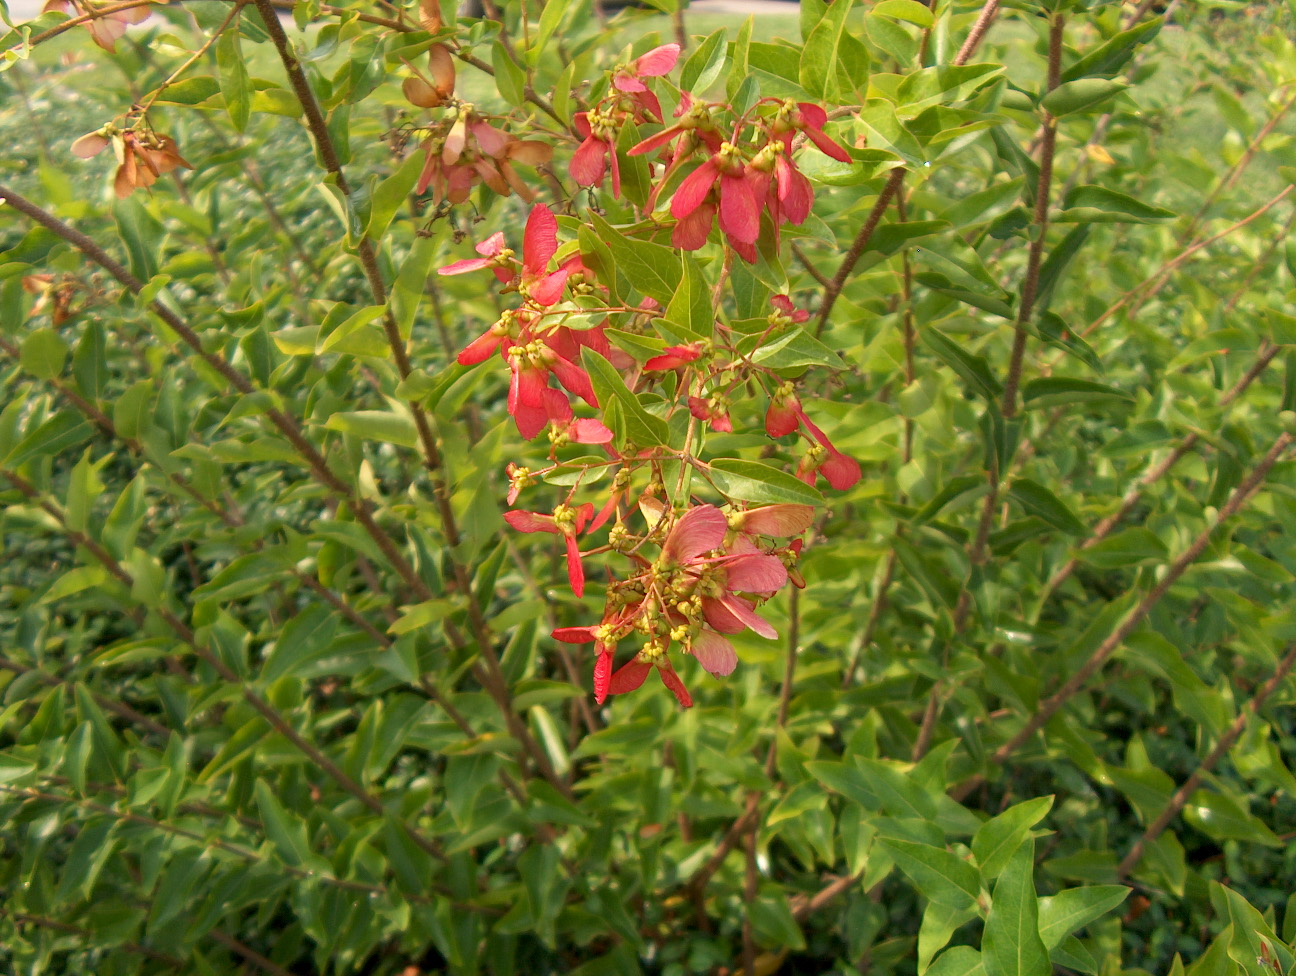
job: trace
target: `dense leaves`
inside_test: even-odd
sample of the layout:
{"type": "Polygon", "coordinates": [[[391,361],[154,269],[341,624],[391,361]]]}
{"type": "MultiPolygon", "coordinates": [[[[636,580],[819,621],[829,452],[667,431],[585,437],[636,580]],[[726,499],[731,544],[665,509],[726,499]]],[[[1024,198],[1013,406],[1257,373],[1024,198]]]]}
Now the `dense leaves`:
{"type": "Polygon", "coordinates": [[[1296,429],[1291,178],[1296,76],[1290,4],[1027,3],[998,4],[818,1],[736,23],[671,0],[619,11],[567,0],[487,5],[481,18],[443,4],[57,3],[31,23],[4,27],[0,124],[12,151],[0,165],[0,645],[0,963],[14,973],[776,973],[1288,972],[1293,963],[1294,691],[1292,442],[1296,429]]]}

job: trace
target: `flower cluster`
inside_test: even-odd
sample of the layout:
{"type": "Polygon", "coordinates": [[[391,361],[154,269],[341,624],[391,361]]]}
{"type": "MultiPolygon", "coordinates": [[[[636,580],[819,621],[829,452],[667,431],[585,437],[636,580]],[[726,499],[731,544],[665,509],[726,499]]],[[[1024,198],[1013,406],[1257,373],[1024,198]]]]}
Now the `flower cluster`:
{"type": "MultiPolygon", "coordinates": [[[[461,260],[438,270],[440,275],[456,275],[484,269],[492,270],[500,282],[523,297],[523,305],[509,310],[457,356],[461,366],[482,362],[498,351],[510,367],[508,410],[523,438],[532,439],[551,421],[559,431],[583,439],[584,426],[574,426],[571,404],[567,396],[549,386],[551,375],[565,389],[595,408],[599,405],[588,374],[580,364],[582,346],[591,348],[610,359],[613,354],[601,327],[579,331],[546,322],[546,311],[560,301],[571,275],[589,276],[578,254],[553,271],[548,268],[557,250],[557,220],[548,207],[538,203],[530,213],[524,234],[521,263],[498,232],[476,247],[481,258],[461,260]]],[[[602,437],[606,427],[599,430],[588,435],[602,437]]]]}
{"type": "Polygon", "coordinates": [[[547,142],[520,139],[496,127],[470,103],[458,100],[455,95],[456,74],[453,57],[448,47],[442,44],[432,44],[428,51],[428,75],[406,62],[412,73],[403,83],[402,90],[407,100],[423,109],[445,108],[446,112],[438,122],[422,128],[425,163],[416,186],[416,193],[421,194],[431,188],[433,204],[465,202],[476,184],[483,183],[502,197],[514,192],[528,202],[534,199],[534,192],[516,171],[515,164],[538,166],[551,161],[553,149],[547,142]]]}
{"type": "MultiPolygon", "coordinates": [[[[607,557],[604,611],[598,624],[556,628],[557,641],[595,644],[595,699],[639,688],[653,670],[685,707],[693,701],[677,666],[682,651],[715,677],[731,674],[739,660],[731,637],[747,631],[769,639],[778,635],[758,609],[788,583],[804,585],[796,568],[815,510],[810,504],[772,504],[781,494],[730,495],[700,453],[707,431],[724,434],[763,427],[771,439],[798,437],[807,446],[793,456],[798,479],[812,486],[821,474],[833,489],[847,490],[861,479],[860,464],[837,449],[803,405],[789,370],[767,365],[758,351],[797,338],[810,315],[784,294],[773,296],[768,316],[732,321],[716,287],[712,322],[694,306],[683,324],[650,298],[628,305],[605,259],[560,243],[558,218],[545,204],[531,207],[518,253],[506,232],[497,231],[476,244],[476,253],[438,269],[443,277],[489,271],[503,295],[518,296],[456,358],[463,367],[500,357],[509,368],[507,411],[525,440],[549,430],[548,464],[509,464],[506,521],[515,531],[560,537],[571,591],[583,599],[595,556],[607,557]],[[553,508],[516,507],[523,492],[542,480],[565,486],[568,492],[553,508]],[[589,488],[611,472],[611,487],[599,500],[589,488]],[[562,452],[570,444],[593,446],[577,457],[562,452]],[[764,392],[755,406],[742,401],[764,392]],[[713,488],[724,505],[707,499],[713,488]]],[[[626,125],[665,127],[628,151],[652,159],[656,178],[645,209],[669,202],[637,231],[652,234],[668,224],[676,249],[701,248],[717,223],[730,250],[753,262],[761,235],[807,218],[814,195],[793,154],[799,139],[844,162],[851,157],[825,133],[826,113],[811,104],[765,99],[739,118],[683,93],[672,124],[666,125],[651,82],[674,68],[680,49],[668,43],[609,71],[607,94],[573,120],[581,139],[569,171],[582,186],[598,186],[610,175],[614,196],[622,192],[618,144],[626,125]]],[[[455,114],[450,132],[430,137],[429,160],[452,202],[465,196],[472,183],[447,164],[487,156],[499,162],[502,136],[466,104],[453,101],[453,68],[446,55],[434,55],[431,76],[405,82],[406,97],[428,107],[448,106],[455,114]]]]}
{"type": "Polygon", "coordinates": [[[558,628],[552,636],[567,643],[595,643],[594,691],[599,704],[609,695],[635,690],[654,669],[684,707],[693,704],[688,690],[671,663],[667,650],[675,642],[713,675],[726,676],[736,668],[737,654],[727,636],[750,630],[764,638],[778,637],[775,630],[755,609],[790,581],[788,563],[795,565],[797,549],[766,543],[766,537],[783,538],[804,533],[814,517],[810,506],[784,504],[759,507],[727,514],[711,504],[694,506],[676,517],[646,509],[659,517],[648,534],[637,538],[622,529],[616,546],[627,553],[638,571],[609,585],[602,622],[594,626],[558,628]],[[630,660],[614,671],[612,666],[619,643],[634,634],[646,639],[630,660]],[[658,555],[651,561],[639,552],[644,542],[660,538],[658,555]]]}
{"type": "Polygon", "coordinates": [[[620,169],[615,145],[619,133],[627,123],[661,123],[662,111],[659,101],[643,79],[665,75],[674,68],[680,53],[680,45],[672,43],[655,48],[628,64],[618,65],[612,74],[610,94],[588,111],[575,114],[573,124],[583,140],[571,159],[569,173],[580,186],[593,187],[601,185],[610,167],[613,195],[619,197],[621,190],[620,169]]]}
{"type": "Polygon", "coordinates": [[[120,130],[111,123],[94,132],[80,137],[73,142],[71,150],[78,158],[89,159],[111,145],[119,162],[114,181],[114,190],[117,198],[127,198],[135,189],[151,187],[159,177],[180,168],[193,169],[192,165],[181,156],[173,139],[168,136],[160,135],[142,124],[127,130],[120,130]]]}
{"type": "MultiPolygon", "coordinates": [[[[762,213],[769,216],[769,231],[776,240],[781,225],[804,223],[814,201],[811,182],[799,171],[792,151],[800,135],[822,152],[841,162],[851,163],[851,155],[825,132],[827,113],[817,104],[764,98],[747,113],[735,118],[727,105],[699,102],[683,91],[671,125],[637,143],[627,151],[630,156],[650,156],[663,167],[647,200],[650,209],[669,192],[669,213],[675,220],[671,244],[690,251],[704,246],[716,222],[731,247],[748,262],[756,261],[756,245],[762,232],[762,213]],[[701,156],[701,162],[684,175],[689,165],[701,156]]],[[[571,159],[569,174],[581,186],[600,186],[610,168],[613,196],[621,195],[620,167],[616,147],[619,134],[627,125],[661,121],[661,105],[643,80],[668,73],[680,55],[678,45],[670,44],[653,49],[629,64],[618,66],[612,73],[610,93],[593,108],[576,116],[573,123],[583,140],[571,159]]]]}

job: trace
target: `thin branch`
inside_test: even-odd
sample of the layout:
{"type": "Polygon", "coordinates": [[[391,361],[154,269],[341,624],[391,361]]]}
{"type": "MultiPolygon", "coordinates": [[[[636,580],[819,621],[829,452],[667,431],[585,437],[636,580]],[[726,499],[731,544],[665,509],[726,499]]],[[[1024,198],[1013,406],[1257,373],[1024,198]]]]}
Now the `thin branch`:
{"type": "Polygon", "coordinates": [[[1167,276],[1196,253],[1249,224],[1286,198],[1295,190],[1296,186],[1289,185],[1251,214],[1209,238],[1204,239],[1188,247],[1180,254],[1166,263],[1142,282],[1126,292],[1079,333],[1082,337],[1087,336],[1116,312],[1127,304],[1144,289],[1155,284],[1152,294],[1159,290],[1160,285],[1156,283],[1167,276]]]}
{"type": "Polygon", "coordinates": [[[977,50],[997,15],[1000,0],[987,0],[979,14],[970,32],[953,61],[954,65],[958,66],[966,64],[977,50]]]}
{"type": "Polygon", "coordinates": [[[1229,751],[1245,729],[1248,719],[1258,715],[1262,706],[1284,680],[1296,662],[1296,644],[1293,644],[1279,663],[1273,674],[1251,699],[1221,736],[1215,747],[1172,796],[1156,819],[1150,823],[1117,868],[1117,880],[1122,880],[1132,872],[1142,858],[1148,844],[1153,843],[1185,805],[1205,777],[1229,751]]]}
{"type": "MultiPolygon", "coordinates": [[[[168,625],[180,640],[185,644],[224,681],[240,690],[243,698],[272,728],[286,739],[312,763],[372,812],[380,816],[387,812],[380,800],[357,783],[313,743],[304,738],[279,711],[250,686],[216,654],[199,643],[194,632],[186,623],[163,605],[148,608],[159,618],[168,625]]],[[[0,473],[25,496],[38,503],[59,523],[61,530],[72,543],[87,549],[104,568],[126,588],[133,591],[135,583],[134,577],[106,550],[94,540],[68,525],[62,513],[42,497],[37,489],[16,473],[5,470],[0,473]]],[[[445,856],[436,842],[425,836],[403,820],[398,820],[412,841],[430,855],[444,860],[445,856]]]]}
{"type": "Polygon", "coordinates": [[[1206,213],[1221,193],[1225,192],[1233,186],[1258,152],[1262,143],[1274,130],[1282,120],[1296,105],[1296,95],[1293,95],[1277,109],[1251,141],[1244,152],[1207,196],[1180,237],[1182,241],[1190,240],[1205,218],[1206,213]]]}
{"type": "MultiPolygon", "coordinates": [[[[1079,692],[1203,552],[1217,529],[1241,509],[1262,484],[1269,471],[1294,441],[1292,435],[1283,432],[1244,481],[1236,488],[1211,522],[1170,566],[1160,580],[1079,668],[1073,672],[1060,689],[1041,703],[1022,728],[989,756],[988,767],[1002,766],[1013,753],[1033,737],[1068,700],[1079,692]]],[[[986,780],[984,774],[977,774],[950,792],[959,801],[986,780]]]]}
{"type": "MultiPolygon", "coordinates": [[[[1017,411],[1017,392],[1021,377],[1022,361],[1027,337],[1027,328],[1033,315],[1048,225],[1048,211],[1057,132],[1057,119],[1045,111],[1041,144],[1039,172],[1035,198],[1034,221],[1035,226],[1029,251],[1026,271],[1022,287],[1010,364],[1001,400],[1001,410],[1005,421],[1014,418],[1017,411]]],[[[1054,14],[1050,22],[1049,49],[1046,90],[1051,93],[1060,83],[1064,22],[1062,14],[1054,14]]]]}
{"type": "MultiPolygon", "coordinates": [[[[474,668],[474,673],[495,702],[510,731],[545,779],[570,797],[570,786],[558,775],[549,758],[512,707],[512,701],[488,625],[472,587],[467,568],[453,554],[462,542],[444,474],[445,467],[425,410],[416,400],[406,403],[415,426],[427,470],[431,478],[434,498],[458,588],[467,605],[468,618],[483,666],[474,668]]],[[[270,0],[254,0],[304,113],[324,165],[342,192],[349,195],[350,188],[316,97],[292,50],[270,0]]],[[[357,249],[375,304],[386,305],[387,296],[372,239],[362,236],[357,249]]],[[[390,307],[383,314],[383,328],[399,375],[405,379],[412,371],[407,349],[390,307]]]]}
{"type": "MultiPolygon", "coordinates": [[[[1185,436],[1164,459],[1152,465],[1126,492],[1116,510],[1101,520],[1087,538],[1076,547],[1077,554],[1093,547],[1107,537],[1129,514],[1137,504],[1144,490],[1160,480],[1185,456],[1194,448],[1200,439],[1200,434],[1194,431],[1185,436]]],[[[1247,389],[1254,380],[1265,371],[1281,347],[1265,343],[1254,362],[1232,388],[1221,399],[1219,405],[1222,409],[1230,404],[1247,389]]],[[[1045,584],[1039,602],[1041,606],[1073,573],[1080,563],[1079,555],[1073,555],[1045,584]]]]}
{"type": "Polygon", "coordinates": [[[845,285],[855,265],[866,250],[869,242],[892,198],[898,192],[906,171],[901,166],[892,170],[873,208],[840,265],[837,272],[826,288],[822,299],[815,331],[816,336],[821,335],[833,306],[845,285]]]}
{"type": "MultiPolygon", "coordinates": [[[[430,600],[434,595],[397,547],[395,542],[374,520],[369,504],[354,493],[348,485],[337,476],[294,419],[276,407],[269,407],[264,414],[288,440],[306,463],[314,478],[348,505],[357,520],[405,582],[420,600],[430,600]]],[[[138,293],[144,285],[91,239],[7,187],[0,185],[0,199],[73,245],[133,293],[138,293]]],[[[222,356],[205,349],[199,336],[187,323],[159,300],[153,299],[148,307],[178,335],[181,340],[240,393],[253,396],[258,389],[222,356]]]]}

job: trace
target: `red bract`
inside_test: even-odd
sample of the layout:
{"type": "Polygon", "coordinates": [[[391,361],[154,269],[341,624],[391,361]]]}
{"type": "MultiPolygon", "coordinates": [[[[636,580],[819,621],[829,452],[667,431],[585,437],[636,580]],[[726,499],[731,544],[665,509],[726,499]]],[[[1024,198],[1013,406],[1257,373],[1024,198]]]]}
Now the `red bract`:
{"type": "Polygon", "coordinates": [[[636,657],[612,674],[608,684],[608,693],[619,694],[635,690],[642,685],[649,672],[655,669],[663,682],[673,693],[682,707],[691,707],[692,699],[682,680],[674,670],[664,649],[651,654],[647,648],[636,657]]]}
{"type": "Polygon", "coordinates": [[[807,484],[814,484],[816,472],[821,472],[835,490],[846,490],[855,485],[862,475],[859,463],[838,451],[826,435],[806,415],[791,385],[785,384],[775,392],[767,411],[765,423],[767,434],[777,437],[792,433],[803,426],[818,443],[801,461],[796,472],[798,477],[807,484]]]}
{"type": "Polygon", "coordinates": [[[822,452],[811,451],[802,461],[798,468],[797,475],[805,483],[813,485],[816,472],[822,473],[834,490],[846,490],[854,486],[862,478],[862,471],[858,462],[838,451],[823,432],[802,412],[799,419],[818,442],[822,452]]]}
{"type": "MultiPolygon", "coordinates": [[[[671,214],[683,222],[708,201],[714,190],[718,197],[719,227],[746,259],[755,260],[754,251],[751,247],[759,237],[761,204],[764,198],[767,175],[746,167],[737,148],[725,142],[716,154],[710,157],[681,182],[671,202],[671,214]]],[[[686,237],[689,241],[697,238],[697,228],[692,228],[686,237]]],[[[673,243],[682,248],[683,244],[673,238],[673,243]]],[[[707,233],[711,227],[707,220],[707,233]]]]}
{"type": "Polygon", "coordinates": [[[514,259],[514,253],[505,246],[503,232],[497,232],[476,248],[483,258],[459,260],[437,270],[440,275],[455,275],[491,267],[499,280],[507,284],[516,280],[518,289],[526,299],[542,307],[553,306],[561,298],[567,277],[577,268],[585,271],[578,258],[567,262],[556,271],[548,272],[547,267],[557,249],[557,221],[551,210],[543,204],[537,204],[531,210],[524,233],[523,254],[520,273],[516,276],[505,269],[514,259]]]}
{"type": "Polygon", "coordinates": [[[453,58],[448,48],[442,44],[433,44],[428,51],[429,70],[432,78],[427,78],[406,61],[406,65],[415,75],[404,80],[402,87],[403,94],[414,105],[424,108],[434,108],[443,104],[453,95],[456,76],[453,58]]]}
{"type": "Polygon", "coordinates": [[[787,295],[783,294],[774,295],[770,300],[776,311],[770,315],[771,324],[778,325],[790,323],[802,323],[808,320],[810,316],[808,311],[803,309],[796,309],[787,295]]]}
{"type": "Polygon", "coordinates": [[[705,342],[697,341],[687,345],[667,347],[660,355],[650,358],[644,365],[644,369],[650,371],[661,371],[679,368],[695,361],[702,355],[705,349],[705,342]]]}
{"type": "Polygon", "coordinates": [[[816,147],[827,155],[841,162],[849,163],[853,161],[847,151],[822,130],[828,119],[824,109],[812,103],[802,102],[795,102],[789,99],[782,106],[771,127],[771,131],[778,137],[791,134],[793,130],[803,132],[816,147]]]}
{"type": "Polygon", "coordinates": [[[619,90],[625,92],[637,92],[646,90],[641,78],[662,76],[671,71],[677,63],[680,51],[680,44],[670,43],[654,48],[626,66],[618,68],[613,77],[613,85],[619,90]]]}
{"type": "Polygon", "coordinates": [[[719,398],[715,397],[708,399],[697,397],[689,397],[687,401],[691,413],[696,419],[707,421],[713,431],[728,433],[733,431],[732,422],[728,412],[727,404],[719,398]]]}
{"type": "MultiPolygon", "coordinates": [[[[147,4],[136,7],[119,10],[95,16],[83,23],[98,46],[110,52],[115,52],[115,41],[124,35],[128,26],[140,23],[151,15],[151,8],[147,4]]],[[[94,7],[85,3],[68,0],[47,0],[42,9],[42,13],[56,11],[70,15],[78,9],[88,13],[94,13],[94,7]]]]}
{"type": "Polygon", "coordinates": [[[569,580],[574,594],[578,597],[583,596],[585,578],[579,549],[575,537],[582,532],[593,514],[593,504],[587,503],[576,508],[559,505],[551,515],[527,511],[512,511],[505,513],[504,518],[515,529],[525,533],[538,532],[562,535],[566,545],[569,580]]]}
{"type": "Polygon", "coordinates": [[[611,161],[613,196],[620,197],[620,172],[615,147],[616,128],[614,123],[598,112],[591,113],[581,112],[574,115],[573,124],[584,140],[573,155],[568,172],[579,185],[588,187],[601,185],[611,161]]]}
{"type": "Polygon", "coordinates": [[[813,521],[815,510],[812,506],[793,504],[771,504],[736,513],[729,518],[730,524],[740,532],[752,536],[789,537],[799,535],[807,529],[813,521]]]}
{"type": "Polygon", "coordinates": [[[490,268],[501,283],[507,284],[513,280],[514,274],[508,266],[514,257],[514,252],[506,246],[503,232],[497,232],[475,247],[476,251],[484,257],[473,259],[463,259],[438,269],[438,274],[445,276],[457,275],[483,269],[490,268]]]}

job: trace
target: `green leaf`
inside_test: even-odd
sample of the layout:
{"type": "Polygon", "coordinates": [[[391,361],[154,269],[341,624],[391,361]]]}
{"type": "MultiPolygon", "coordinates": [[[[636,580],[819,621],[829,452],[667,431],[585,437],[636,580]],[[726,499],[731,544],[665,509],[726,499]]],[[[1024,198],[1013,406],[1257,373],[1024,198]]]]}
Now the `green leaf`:
{"type": "Polygon", "coordinates": [[[1164,21],[1163,17],[1156,17],[1115,35],[1067,67],[1061,74],[1060,80],[1065,83],[1089,76],[1111,74],[1117,71],[1126,64],[1139,45],[1153,39],[1159,31],[1164,21]]]}
{"type": "Polygon", "coordinates": [[[351,307],[339,302],[329,313],[319,328],[315,352],[319,354],[340,353],[381,356],[390,353],[384,334],[378,329],[369,327],[371,323],[382,316],[386,309],[384,305],[373,305],[362,308],[347,317],[340,324],[335,321],[351,307]]]}
{"type": "Polygon", "coordinates": [[[985,970],[980,952],[969,946],[956,946],[947,950],[938,957],[927,971],[926,976],[984,976],[985,970]]]}
{"type": "Polygon", "coordinates": [[[854,763],[860,770],[870,791],[881,800],[884,810],[897,818],[911,818],[924,821],[934,821],[937,817],[936,800],[906,773],[895,766],[865,757],[856,757],[854,763]]]}
{"type": "Polygon", "coordinates": [[[280,859],[290,867],[299,867],[312,857],[305,826],[284,808],[269,785],[263,779],[257,779],[254,790],[255,799],[266,834],[280,859]]]}
{"type": "Polygon", "coordinates": [[[157,272],[156,257],[162,250],[163,227],[145,210],[144,206],[136,196],[125,199],[114,201],[113,212],[118,232],[127,250],[130,270],[134,276],[144,282],[148,282],[157,272]]]}
{"type": "Polygon", "coordinates": [[[952,909],[974,908],[981,891],[981,879],[977,868],[945,849],[891,837],[880,837],[879,841],[891,855],[900,869],[917,887],[919,892],[930,901],[938,903],[952,909]]]}
{"type": "Polygon", "coordinates": [[[33,331],[25,338],[21,346],[20,361],[23,369],[38,379],[47,380],[54,378],[61,374],[69,351],[68,345],[58,332],[51,328],[42,328],[33,331]]]}
{"type": "Polygon", "coordinates": [[[839,49],[851,3],[836,3],[831,5],[807,38],[800,55],[799,78],[801,86],[814,97],[832,100],[838,96],[837,68],[840,60],[839,49]]]}
{"type": "Polygon", "coordinates": [[[1046,948],[1053,949],[1067,936],[1104,915],[1123,903],[1130,891],[1128,887],[1117,885],[1095,885],[1086,887],[1065,889],[1050,897],[1039,899],[1039,934],[1046,948]]]}
{"type": "Polygon", "coordinates": [[[73,372],[82,395],[93,401],[101,397],[110,380],[107,358],[106,338],[102,323],[96,319],[86,323],[82,337],[77,344],[73,359],[73,372]]]}
{"type": "Polygon", "coordinates": [[[55,455],[80,446],[93,435],[94,430],[91,424],[78,413],[71,411],[62,411],[54,415],[20,440],[4,460],[4,466],[12,469],[19,467],[34,457],[55,455]]]}
{"type": "Polygon", "coordinates": [[[328,419],[324,427],[369,440],[391,443],[412,449],[419,441],[413,420],[409,415],[377,410],[366,410],[334,413],[328,419]]]}
{"type": "Polygon", "coordinates": [[[411,152],[394,172],[379,183],[371,198],[370,216],[366,234],[371,240],[380,241],[386,233],[392,219],[401,206],[406,203],[416,184],[424,163],[423,157],[418,152],[411,152]]]}
{"type": "Polygon", "coordinates": [[[196,76],[183,79],[167,87],[157,99],[156,104],[174,104],[192,106],[200,104],[220,93],[221,89],[220,83],[212,76],[196,76]]]}
{"type": "Polygon", "coordinates": [[[1073,403],[1109,403],[1113,402],[1132,403],[1134,398],[1110,386],[1092,381],[1067,377],[1052,376],[1030,380],[1022,388],[1023,406],[1028,409],[1050,407],[1073,403]]]}
{"type": "Polygon", "coordinates": [[[872,812],[880,809],[881,801],[869,787],[863,774],[857,769],[842,762],[828,761],[813,761],[805,763],[805,771],[830,790],[839,793],[852,803],[872,812]]]}
{"type": "Polygon", "coordinates": [[[708,339],[714,334],[715,310],[711,302],[710,291],[705,276],[694,259],[685,253],[682,264],[683,274],[682,279],[665,311],[664,318],[673,325],[685,330],[695,339],[708,339]]]}
{"type": "Polygon", "coordinates": [[[1159,564],[1168,560],[1168,548],[1155,533],[1145,527],[1131,527],[1114,534],[1089,547],[1079,550],[1076,554],[1081,561],[1101,569],[1111,569],[1144,564],[1159,564]]]}
{"type": "MultiPolygon", "coordinates": [[[[534,65],[538,64],[553,35],[559,28],[572,5],[571,0],[553,0],[544,4],[535,38],[531,46],[527,51],[528,64],[534,65]]],[[[519,105],[523,103],[525,93],[523,91],[516,100],[509,100],[507,95],[504,96],[509,105],[519,105]]],[[[498,72],[498,63],[495,64],[498,72]]]]}
{"type": "Polygon", "coordinates": [[[930,28],[934,22],[934,15],[929,8],[916,0],[879,0],[870,9],[870,14],[889,17],[916,25],[922,28],[930,28]]]}
{"type": "Polygon", "coordinates": [[[996,399],[1002,391],[1002,386],[994,375],[984,357],[967,352],[963,347],[934,327],[929,326],[921,330],[921,338],[938,358],[957,373],[971,389],[988,400],[996,399]]]}
{"type": "Polygon", "coordinates": [[[235,128],[241,133],[245,130],[250,116],[252,85],[241,49],[240,34],[238,28],[227,28],[219,37],[216,44],[216,57],[220,75],[221,92],[224,99],[226,109],[235,128]]]}
{"type": "MultiPolygon", "coordinates": [[[[775,370],[792,369],[807,366],[821,366],[834,369],[845,369],[846,365],[837,353],[802,328],[794,325],[787,332],[763,344],[751,354],[751,361],[775,370]]],[[[746,346],[744,341],[739,348],[746,346]]]]}
{"type": "Polygon", "coordinates": [[[1066,196],[1063,210],[1050,218],[1057,223],[1149,223],[1171,220],[1178,216],[1172,211],[1151,205],[1126,194],[1097,185],[1082,185],[1074,188],[1066,196]]]}
{"type": "Polygon", "coordinates": [[[800,928],[791,911],[786,894],[779,890],[762,894],[746,905],[747,913],[758,941],[765,947],[782,951],[804,949],[806,944],[800,928]]]}
{"type": "Polygon", "coordinates": [[[755,19],[754,15],[749,15],[740,27],[731,49],[729,70],[726,79],[726,92],[731,103],[737,101],[735,97],[744,83],[749,79],[749,51],[755,19]]]}
{"type": "Polygon", "coordinates": [[[648,413],[635,395],[626,386],[619,372],[602,356],[588,347],[582,347],[582,362],[590,377],[593,388],[601,406],[606,412],[614,403],[619,407],[625,435],[632,443],[641,448],[667,444],[671,441],[670,429],[665,421],[648,413]]]}
{"type": "Polygon", "coordinates": [[[598,236],[610,252],[619,271],[625,275],[636,289],[659,302],[664,308],[670,304],[680,284],[683,274],[680,256],[671,248],[627,236],[623,229],[615,228],[599,215],[591,212],[590,217],[598,236]]]}
{"type": "Polygon", "coordinates": [[[75,895],[79,899],[89,898],[100,873],[120,842],[114,835],[118,820],[110,816],[93,817],[81,824],[66,854],[56,898],[61,902],[67,902],[75,895]]]}
{"type": "Polygon", "coordinates": [[[1237,840],[1272,847],[1280,847],[1284,844],[1271,829],[1232,798],[1224,794],[1200,790],[1193,793],[1184,809],[1183,815],[1186,822],[1215,840],[1237,840]]]}
{"type": "Polygon", "coordinates": [[[1041,101],[1042,107],[1052,115],[1058,118],[1077,113],[1095,110],[1109,100],[1127,89],[1129,85],[1123,82],[1093,78],[1081,78],[1061,85],[1045,95],[1041,101]]]}
{"type": "Polygon", "coordinates": [[[717,458],[705,465],[710,479],[719,491],[730,498],[765,504],[780,504],[785,503],[818,506],[824,504],[823,496],[814,488],[792,475],[759,462],[730,458],[717,458]]]}
{"type": "Polygon", "coordinates": [[[125,438],[136,438],[147,429],[150,417],[153,386],[150,380],[142,379],[129,386],[117,398],[113,405],[113,424],[119,435],[125,438]]]}
{"type": "Polygon", "coordinates": [[[724,69],[727,56],[726,30],[721,29],[713,32],[690,54],[682,69],[680,79],[680,88],[700,97],[720,76],[724,69]]]}
{"type": "Polygon", "coordinates": [[[971,847],[983,876],[988,879],[998,877],[1015,853],[1030,836],[1032,829],[1052,808],[1054,797],[1046,796],[1021,802],[1011,807],[982,825],[974,836],[971,847]]]}
{"type": "Polygon", "coordinates": [[[295,673],[311,662],[325,655],[331,649],[338,632],[338,622],[330,609],[320,604],[312,604],[294,616],[284,625],[275,642],[261,671],[260,680],[266,684],[272,684],[283,676],[295,673]]]}
{"type": "Polygon", "coordinates": [[[910,526],[919,527],[929,522],[954,500],[966,495],[972,498],[971,493],[982,494],[987,482],[983,475],[966,475],[953,478],[942,486],[940,490],[927,501],[909,520],[910,526]]]}
{"type": "Polygon", "coordinates": [[[870,147],[890,150],[911,166],[924,168],[926,160],[922,145],[898,117],[893,103],[884,98],[869,98],[859,113],[859,119],[867,130],[870,147]]]}
{"type": "MultiPolygon", "coordinates": [[[[525,103],[526,85],[526,75],[522,68],[515,60],[501,41],[497,40],[492,44],[492,62],[496,87],[507,105],[521,105],[525,103]]],[[[534,46],[528,53],[528,61],[535,63],[532,59],[532,52],[539,53],[534,46]]],[[[552,6],[561,6],[561,4],[546,4],[546,9],[552,6]]]]}
{"type": "Polygon", "coordinates": [[[1027,839],[1012,857],[995,884],[990,910],[986,920],[982,944],[982,956],[987,976],[1050,976],[1052,969],[1047,949],[1039,934],[1038,901],[1034,881],[1034,840],[1027,839]]]}
{"type": "Polygon", "coordinates": [[[1036,515],[1063,532],[1078,536],[1086,534],[1087,528],[1074,514],[1066,504],[1047,488],[1031,479],[1018,478],[1013,481],[1009,494],[1030,514],[1036,515]]]}

